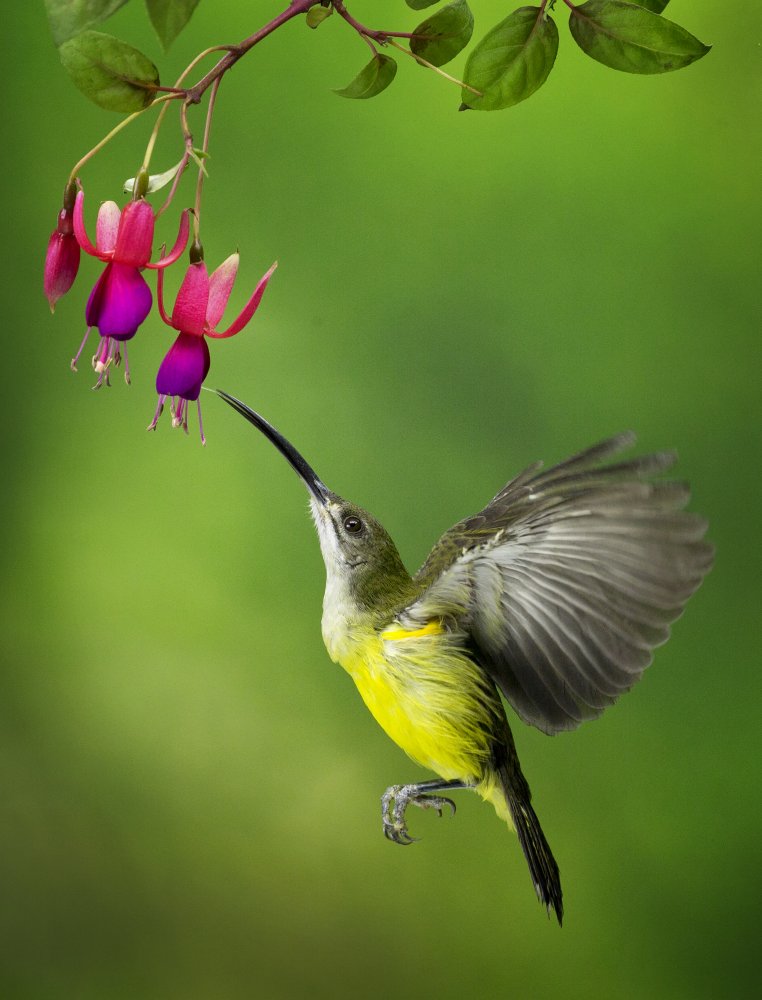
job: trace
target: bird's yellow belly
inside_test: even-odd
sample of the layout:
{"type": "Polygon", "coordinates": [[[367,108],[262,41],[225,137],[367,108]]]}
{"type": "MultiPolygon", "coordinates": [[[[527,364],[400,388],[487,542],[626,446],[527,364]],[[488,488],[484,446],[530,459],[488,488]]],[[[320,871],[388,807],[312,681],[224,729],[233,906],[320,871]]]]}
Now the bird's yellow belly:
{"type": "Polygon", "coordinates": [[[497,694],[485,680],[479,668],[465,654],[458,642],[440,628],[428,627],[417,633],[388,630],[380,636],[374,632],[357,638],[337,659],[354,680],[364,702],[380,726],[412,759],[446,779],[481,780],[490,756],[492,737],[504,716],[497,694]]]}

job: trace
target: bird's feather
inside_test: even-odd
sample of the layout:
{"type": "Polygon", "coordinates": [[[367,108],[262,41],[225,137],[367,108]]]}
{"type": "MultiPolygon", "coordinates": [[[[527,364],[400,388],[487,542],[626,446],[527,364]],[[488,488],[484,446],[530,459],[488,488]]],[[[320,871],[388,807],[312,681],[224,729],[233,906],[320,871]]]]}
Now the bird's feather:
{"type": "Polygon", "coordinates": [[[685,483],[648,479],[671,468],[677,457],[667,451],[608,465],[606,461],[634,443],[634,435],[622,433],[546,470],[534,464],[509,482],[482,511],[458,523],[439,540],[415,578],[419,596],[395,617],[405,628],[419,628],[434,618],[453,621],[469,635],[473,653],[523,720],[549,733],[570,729],[599,714],[637,681],[652,659],[652,650],[667,640],[671,625],[712,564],[713,548],[703,540],[707,522],[683,509],[690,496],[685,483]]]}

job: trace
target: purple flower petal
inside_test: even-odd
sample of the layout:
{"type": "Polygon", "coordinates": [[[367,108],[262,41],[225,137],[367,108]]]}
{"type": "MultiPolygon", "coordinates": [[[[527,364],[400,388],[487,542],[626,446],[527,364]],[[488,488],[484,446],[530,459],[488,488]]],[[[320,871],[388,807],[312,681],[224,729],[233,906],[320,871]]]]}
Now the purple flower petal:
{"type": "Polygon", "coordinates": [[[187,400],[195,400],[199,397],[201,386],[210,368],[210,360],[209,349],[203,336],[196,336],[181,332],[160,365],[156,381],[157,393],[161,396],[178,396],[187,400]]]}
{"type": "Polygon", "coordinates": [[[136,268],[119,263],[111,262],[107,266],[92,291],[86,307],[86,321],[88,326],[97,326],[101,336],[123,341],[131,338],[150,311],[152,303],[152,295],[149,287],[136,268]]]}
{"type": "Polygon", "coordinates": [[[99,277],[91,292],[86,305],[85,313],[86,323],[89,328],[97,325],[98,320],[102,306],[104,287],[108,281],[112,266],[113,265],[109,263],[99,277]]]}

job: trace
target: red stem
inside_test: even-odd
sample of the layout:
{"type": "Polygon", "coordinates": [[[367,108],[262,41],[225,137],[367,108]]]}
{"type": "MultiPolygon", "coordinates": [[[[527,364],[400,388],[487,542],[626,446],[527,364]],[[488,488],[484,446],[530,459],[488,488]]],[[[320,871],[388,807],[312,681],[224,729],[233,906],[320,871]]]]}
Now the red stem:
{"type": "MultiPolygon", "coordinates": [[[[185,90],[177,90],[178,96],[185,96],[185,105],[199,103],[206,90],[257,44],[288,21],[301,14],[306,14],[311,8],[320,4],[322,0],[290,0],[288,7],[252,35],[236,45],[229,47],[227,52],[210,71],[193,86],[185,90]]],[[[369,29],[349,14],[343,0],[331,0],[331,5],[338,14],[344,20],[367,41],[372,40],[382,44],[389,38],[402,38],[411,39],[417,37],[414,33],[387,31],[369,29]]],[[[549,0],[543,0],[543,9],[549,0]]],[[[175,88],[166,88],[173,92],[175,88]]]]}
{"type": "Polygon", "coordinates": [[[287,9],[278,15],[256,32],[235,46],[231,46],[227,53],[199,82],[186,91],[186,102],[193,104],[198,103],[204,93],[212,83],[223,75],[241,58],[252,48],[275,30],[294,17],[301,14],[306,14],[309,9],[319,4],[321,0],[291,0],[287,9]]]}
{"type": "MultiPolygon", "coordinates": [[[[227,49],[226,54],[194,85],[186,89],[176,88],[160,88],[170,91],[170,100],[174,97],[184,97],[181,114],[186,145],[186,149],[190,152],[192,145],[192,137],[187,124],[187,110],[190,104],[198,104],[209,87],[216,83],[250,50],[284,24],[321,3],[321,0],[290,0],[287,8],[250,36],[236,45],[215,47],[227,49]]],[[[331,6],[373,49],[372,40],[382,44],[392,38],[404,38],[411,39],[417,37],[414,33],[378,31],[367,28],[349,14],[343,0],[331,0],[331,6]]],[[[542,0],[542,10],[549,0],[542,0]]]]}
{"type": "Polygon", "coordinates": [[[355,19],[347,10],[343,0],[333,0],[332,5],[336,12],[353,28],[363,37],[372,39],[381,44],[388,38],[401,38],[412,39],[418,37],[426,37],[411,33],[390,31],[376,30],[370,29],[355,19]]]}

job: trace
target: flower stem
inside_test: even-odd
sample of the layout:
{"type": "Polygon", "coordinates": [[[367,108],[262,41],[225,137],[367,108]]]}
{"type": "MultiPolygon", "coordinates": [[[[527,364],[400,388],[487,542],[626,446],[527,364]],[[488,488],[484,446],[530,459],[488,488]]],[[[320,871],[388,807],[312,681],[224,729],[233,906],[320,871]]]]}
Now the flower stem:
{"type": "MultiPolygon", "coordinates": [[[[172,91],[174,95],[185,96],[185,92],[179,88],[191,71],[205,58],[212,53],[221,50],[226,50],[227,46],[214,46],[207,49],[197,55],[178,77],[172,91]]],[[[159,132],[169,106],[166,102],[160,112],[150,136],[143,159],[141,169],[147,171],[149,167],[159,132]]]]}
{"type": "Polygon", "coordinates": [[[156,106],[172,100],[177,100],[180,95],[173,93],[155,98],[148,106],[127,116],[105,136],[87,153],[78,161],[72,169],[69,176],[69,183],[74,182],[82,167],[93,157],[124,128],[147,111],[156,106]]]}
{"type": "Polygon", "coordinates": [[[169,207],[174,198],[181,178],[188,165],[190,158],[190,154],[186,151],[183,156],[169,192],[164,202],[155,213],[155,217],[159,218],[169,207]]]}
{"type": "MultiPolygon", "coordinates": [[[[212,85],[208,103],[202,146],[202,152],[207,155],[208,151],[213,115],[216,97],[222,78],[218,77],[212,85]]],[[[194,241],[198,244],[199,238],[202,190],[205,173],[203,163],[199,163],[196,188],[194,222],[194,241]]]]}

